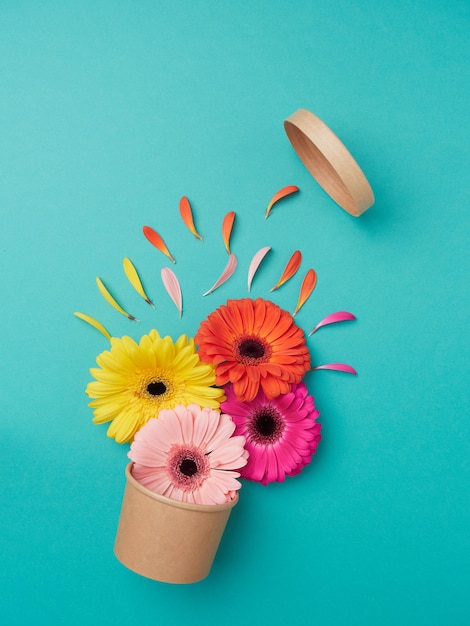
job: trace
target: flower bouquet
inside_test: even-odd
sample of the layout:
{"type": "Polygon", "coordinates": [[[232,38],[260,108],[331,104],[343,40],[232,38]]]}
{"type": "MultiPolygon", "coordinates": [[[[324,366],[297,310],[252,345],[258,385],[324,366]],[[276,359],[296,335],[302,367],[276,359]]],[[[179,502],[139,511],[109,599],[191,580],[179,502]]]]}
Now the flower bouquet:
{"type": "MultiPolygon", "coordinates": [[[[238,500],[241,478],[267,484],[299,473],[311,460],[321,438],[319,413],[303,379],[311,369],[332,369],[355,373],[350,366],[338,363],[313,367],[305,333],[295,322],[294,317],[312,293],[316,283],[316,273],[310,268],[302,282],[297,305],[292,315],[270,300],[246,298],[228,300],[201,322],[193,339],[184,334],[175,341],[152,330],[137,342],[130,337],[114,338],[96,319],[81,313],[75,314],[96,328],[110,340],[110,348],[97,357],[97,367],[90,370],[94,380],[86,387],[96,423],[110,423],[107,434],[119,443],[130,443],[129,457],[131,461],[126,469],[126,487],[115,546],[115,555],[129,569],[152,579],[175,583],[197,582],[208,575],[231,510],[238,500]]],[[[236,257],[230,250],[230,235],[235,216],[232,211],[223,220],[222,234],[229,256],[227,266],[210,293],[229,279],[236,269],[236,257]]],[[[162,283],[182,315],[182,300],[180,284],[174,272],[165,266],[162,270],[162,283]]],[[[133,263],[125,257],[123,270],[137,292],[152,306],[133,263]]],[[[301,264],[302,254],[297,250],[290,259],[273,291],[295,275],[301,264]]],[[[145,237],[171,260],[175,262],[161,236],[146,225],[143,230],[145,237]]],[[[191,208],[186,198],[182,198],[179,211],[185,223],[197,238],[201,238],[194,226],[191,208]]],[[[336,312],[323,319],[309,334],[328,324],[354,319],[350,312],[336,312]]],[[[265,247],[254,255],[248,272],[248,291],[254,275],[270,247],[265,247]]],[[[117,302],[101,280],[97,279],[98,288],[107,301],[122,314],[135,321],[117,302]]],[[[277,193],[268,207],[268,216],[274,202],[298,189],[291,186],[277,193]]]]}

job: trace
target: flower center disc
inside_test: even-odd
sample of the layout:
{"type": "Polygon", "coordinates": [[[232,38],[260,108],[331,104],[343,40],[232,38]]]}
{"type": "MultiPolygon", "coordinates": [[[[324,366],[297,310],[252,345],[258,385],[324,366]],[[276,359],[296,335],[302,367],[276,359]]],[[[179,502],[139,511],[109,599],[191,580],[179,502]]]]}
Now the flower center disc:
{"type": "Polygon", "coordinates": [[[264,356],[265,352],[264,347],[261,343],[253,339],[249,339],[242,341],[239,347],[239,351],[241,355],[250,358],[258,359],[264,356]]]}
{"type": "Polygon", "coordinates": [[[186,476],[190,477],[197,473],[198,469],[196,462],[192,459],[183,459],[179,467],[180,472],[186,476]]]}
{"type": "Polygon", "coordinates": [[[206,455],[201,452],[197,447],[190,445],[182,445],[184,446],[175,445],[170,453],[167,470],[171,480],[176,487],[185,491],[192,491],[200,487],[210,473],[210,462],[206,455]]]}
{"type": "Polygon", "coordinates": [[[249,428],[251,438],[258,443],[269,444],[275,443],[281,436],[285,426],[281,416],[277,410],[271,406],[258,407],[257,411],[253,414],[249,428]]]}
{"type": "Polygon", "coordinates": [[[268,361],[272,351],[268,343],[267,343],[261,338],[254,336],[244,336],[246,337],[241,337],[235,347],[235,355],[238,361],[246,365],[257,365],[268,361]]]}
{"type": "Polygon", "coordinates": [[[154,382],[150,382],[147,386],[147,391],[150,395],[155,396],[163,395],[166,391],[167,389],[164,383],[160,381],[152,381],[154,382]]]}

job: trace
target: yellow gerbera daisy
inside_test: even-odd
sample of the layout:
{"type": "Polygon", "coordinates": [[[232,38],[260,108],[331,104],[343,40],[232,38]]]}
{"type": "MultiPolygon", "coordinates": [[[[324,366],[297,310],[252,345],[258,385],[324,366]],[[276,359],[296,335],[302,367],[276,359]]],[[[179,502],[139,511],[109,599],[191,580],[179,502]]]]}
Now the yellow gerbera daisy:
{"type": "Polygon", "coordinates": [[[179,405],[197,404],[203,407],[218,409],[225,397],[223,391],[215,386],[215,370],[212,364],[202,363],[196,351],[194,340],[182,334],[175,344],[169,336],[162,338],[155,329],[142,337],[139,344],[127,336],[111,339],[111,349],[100,354],[97,358],[97,364],[101,367],[89,369],[96,380],[88,384],[86,391],[88,396],[95,399],[88,405],[94,409],[94,423],[112,422],[107,432],[108,436],[120,443],[131,441],[138,430],[151,418],[157,417],[160,409],[172,409],[179,405]]]}

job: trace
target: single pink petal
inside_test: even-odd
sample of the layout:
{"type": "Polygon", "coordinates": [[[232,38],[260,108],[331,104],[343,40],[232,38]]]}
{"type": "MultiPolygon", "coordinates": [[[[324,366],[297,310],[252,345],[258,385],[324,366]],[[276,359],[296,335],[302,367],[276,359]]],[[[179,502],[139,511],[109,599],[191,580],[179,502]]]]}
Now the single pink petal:
{"type": "Polygon", "coordinates": [[[267,482],[272,482],[278,480],[278,465],[276,453],[272,446],[267,447],[267,454],[268,458],[267,469],[265,476],[267,482]]]}
{"type": "Polygon", "coordinates": [[[182,294],[180,284],[174,272],[170,268],[164,267],[161,271],[161,276],[163,284],[167,292],[177,308],[181,318],[182,312],[182,294]]]}
{"type": "Polygon", "coordinates": [[[159,435],[162,441],[169,444],[169,446],[183,443],[183,434],[181,428],[181,423],[180,419],[174,419],[174,414],[172,410],[168,409],[164,409],[160,411],[158,419],[159,425],[159,435]]]}
{"type": "Polygon", "coordinates": [[[227,500],[227,492],[217,484],[217,482],[210,479],[209,477],[195,492],[195,496],[200,504],[224,504],[227,500]]]}
{"type": "Polygon", "coordinates": [[[238,469],[246,465],[246,460],[243,454],[244,450],[245,438],[241,437],[233,437],[218,446],[209,456],[211,467],[215,469],[219,467],[226,469],[238,469]]]}
{"type": "Polygon", "coordinates": [[[247,473],[245,475],[249,478],[256,481],[261,481],[264,477],[267,466],[267,454],[266,447],[262,446],[254,446],[250,451],[250,455],[249,459],[252,464],[251,470],[249,474],[248,473],[249,463],[244,469],[247,473]]]}
{"type": "Polygon", "coordinates": [[[254,276],[266,254],[271,250],[271,246],[267,246],[262,248],[255,254],[250,263],[248,274],[248,290],[250,293],[252,281],[254,276]]]}
{"type": "Polygon", "coordinates": [[[164,491],[167,489],[170,482],[168,477],[164,469],[160,470],[156,470],[155,468],[149,468],[135,463],[132,469],[132,474],[137,481],[153,491],[163,495],[164,491]]]}
{"type": "Polygon", "coordinates": [[[233,253],[229,255],[229,259],[225,268],[221,275],[214,285],[206,292],[202,295],[204,296],[208,295],[228,280],[232,276],[235,271],[237,264],[237,258],[233,253]]]}
{"type": "Polygon", "coordinates": [[[351,313],[343,311],[339,311],[331,314],[326,317],[317,324],[310,332],[307,336],[311,336],[314,333],[320,328],[326,325],[344,321],[354,320],[357,318],[351,313]]]}
{"type": "Polygon", "coordinates": [[[157,450],[149,445],[141,446],[134,444],[132,450],[128,454],[129,458],[138,464],[153,468],[163,467],[166,463],[167,453],[157,450]]]}
{"type": "Polygon", "coordinates": [[[205,439],[209,424],[209,418],[210,414],[209,411],[202,410],[204,411],[200,411],[200,415],[194,420],[193,435],[193,443],[197,446],[202,446],[205,439]]]}
{"type": "Polygon", "coordinates": [[[208,448],[209,444],[217,431],[219,427],[220,419],[221,414],[218,411],[206,408],[201,411],[207,413],[208,419],[208,423],[206,432],[204,437],[203,444],[202,441],[200,446],[210,450],[213,448],[208,448]]]}
{"type": "Polygon", "coordinates": [[[221,414],[220,419],[217,430],[211,438],[206,444],[209,450],[214,450],[233,434],[235,427],[234,423],[227,415],[221,414]]]}
{"type": "Polygon", "coordinates": [[[226,494],[230,491],[239,489],[241,485],[237,478],[241,475],[237,472],[220,470],[212,470],[210,475],[209,480],[219,486],[220,489],[226,494]]]}
{"type": "Polygon", "coordinates": [[[332,370],[344,372],[352,374],[357,375],[356,370],[352,367],[346,364],[338,363],[330,363],[332,364],[327,364],[319,366],[313,367],[312,370],[332,370]]]}
{"type": "Polygon", "coordinates": [[[183,438],[183,441],[188,444],[191,444],[193,441],[193,416],[190,410],[186,410],[180,419],[183,438]]]}

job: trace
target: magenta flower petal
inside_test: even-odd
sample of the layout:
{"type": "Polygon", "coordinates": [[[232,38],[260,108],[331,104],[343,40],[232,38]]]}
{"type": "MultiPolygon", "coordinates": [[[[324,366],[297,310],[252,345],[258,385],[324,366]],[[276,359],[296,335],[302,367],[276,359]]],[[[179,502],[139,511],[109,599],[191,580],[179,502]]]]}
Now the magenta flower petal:
{"type": "Polygon", "coordinates": [[[196,405],[183,406],[178,404],[175,409],[159,411],[158,419],[150,419],[136,434],[128,455],[134,463],[132,474],[140,483],[156,493],[185,502],[197,504],[222,504],[232,500],[235,492],[242,485],[236,480],[240,475],[236,470],[246,465],[248,453],[244,448],[245,438],[240,435],[232,437],[235,425],[229,416],[208,408],[201,409],[196,405]]]}
{"type": "Polygon", "coordinates": [[[320,414],[315,408],[313,396],[308,395],[306,384],[293,384],[290,392],[269,400],[261,388],[253,400],[241,403],[235,395],[232,385],[228,384],[224,388],[227,398],[221,405],[221,410],[231,415],[236,426],[234,434],[244,436],[246,440],[245,448],[249,454],[246,465],[240,469],[240,475],[245,478],[266,484],[272,482],[284,480],[286,476],[291,476],[300,472],[310,461],[317,448],[320,438],[321,424],[316,421],[320,414]]]}

